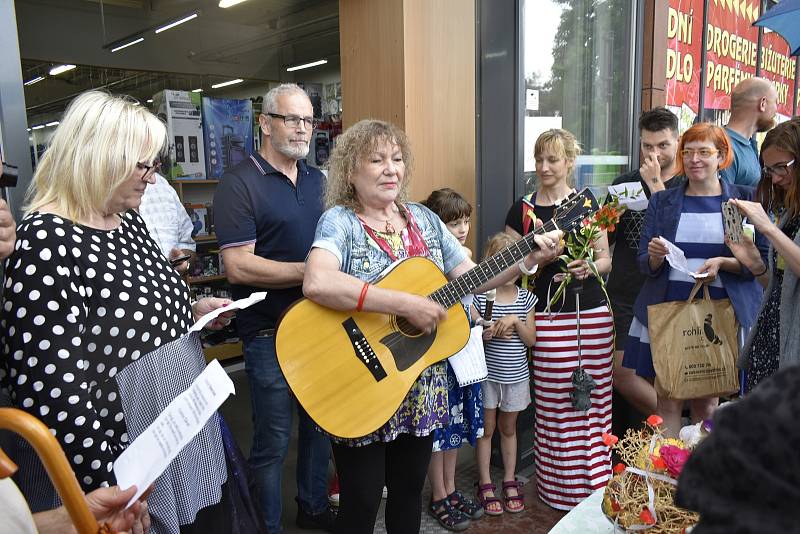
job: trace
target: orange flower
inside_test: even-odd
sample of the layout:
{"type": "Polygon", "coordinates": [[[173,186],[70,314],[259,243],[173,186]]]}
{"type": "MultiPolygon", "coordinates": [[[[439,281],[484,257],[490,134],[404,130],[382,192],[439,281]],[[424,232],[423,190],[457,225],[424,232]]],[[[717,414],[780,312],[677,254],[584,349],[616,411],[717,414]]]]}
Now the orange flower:
{"type": "Polygon", "coordinates": [[[602,433],[602,440],[606,446],[611,447],[612,447],[619,441],[618,437],[612,434],[606,433],[602,433]]]}
{"type": "Polygon", "coordinates": [[[663,424],[663,418],[657,415],[654,414],[649,416],[646,420],[647,424],[653,427],[656,427],[662,424],[663,424]]]}
{"type": "Polygon", "coordinates": [[[666,470],[667,466],[666,462],[659,456],[654,455],[650,455],[650,458],[654,468],[662,471],[666,470]]]}
{"type": "Polygon", "coordinates": [[[656,523],[655,519],[648,508],[644,508],[639,515],[640,519],[647,525],[652,525],[656,523]]]}

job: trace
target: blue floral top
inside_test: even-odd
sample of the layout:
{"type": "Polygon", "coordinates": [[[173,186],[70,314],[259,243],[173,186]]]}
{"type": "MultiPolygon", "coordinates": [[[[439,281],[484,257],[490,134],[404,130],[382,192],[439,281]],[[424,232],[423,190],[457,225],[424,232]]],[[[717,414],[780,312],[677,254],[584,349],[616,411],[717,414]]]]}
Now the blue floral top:
{"type": "MultiPolygon", "coordinates": [[[[396,412],[384,426],[369,435],[353,439],[331,437],[334,441],[352,446],[361,446],[380,441],[389,442],[404,433],[420,436],[425,436],[448,423],[447,375],[445,362],[441,362],[427,368],[416,381],[396,412]]],[[[376,280],[393,261],[366,232],[361,222],[352,210],[338,206],[326,211],[319,220],[312,248],[320,248],[331,252],[339,261],[341,271],[368,282],[376,280]]],[[[428,257],[446,273],[450,272],[466,258],[465,250],[435,214],[425,207],[416,203],[409,203],[404,205],[412,214],[428,248],[428,257]]],[[[396,243],[401,246],[393,251],[399,261],[409,255],[401,243],[409,241],[405,236],[396,243]]],[[[403,232],[408,232],[408,226],[403,232]]]]}

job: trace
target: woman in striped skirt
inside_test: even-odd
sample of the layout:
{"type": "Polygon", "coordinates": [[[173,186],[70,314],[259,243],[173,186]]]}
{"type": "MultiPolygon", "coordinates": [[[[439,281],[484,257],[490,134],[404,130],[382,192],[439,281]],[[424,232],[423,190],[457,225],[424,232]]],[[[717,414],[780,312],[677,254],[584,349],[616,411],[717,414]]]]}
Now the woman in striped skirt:
{"type": "MultiPolygon", "coordinates": [[[[602,434],[611,430],[612,367],[613,363],[613,318],[601,286],[584,259],[565,264],[559,259],[522,280],[535,292],[538,299],[536,310],[537,338],[533,351],[534,404],[536,412],[535,435],[535,452],[538,492],[541,499],[554,508],[568,510],[606,484],[611,474],[610,452],[602,440],[602,434]],[[587,411],[578,411],[571,401],[572,375],[580,364],[597,385],[590,393],[591,404],[587,411]],[[562,276],[564,265],[573,276],[573,281],[561,300],[547,310],[547,305],[562,276]],[[580,285],[580,353],[578,343],[578,320],[574,287],[580,285]]],[[[545,221],[551,219],[558,205],[575,191],[569,183],[580,148],[574,135],[564,130],[557,129],[544,132],[536,141],[534,152],[538,180],[537,191],[522,198],[513,205],[506,218],[506,232],[520,237],[532,230],[537,219],[545,221]]],[[[599,274],[608,273],[612,266],[605,233],[594,244],[594,262],[599,274]]]]}

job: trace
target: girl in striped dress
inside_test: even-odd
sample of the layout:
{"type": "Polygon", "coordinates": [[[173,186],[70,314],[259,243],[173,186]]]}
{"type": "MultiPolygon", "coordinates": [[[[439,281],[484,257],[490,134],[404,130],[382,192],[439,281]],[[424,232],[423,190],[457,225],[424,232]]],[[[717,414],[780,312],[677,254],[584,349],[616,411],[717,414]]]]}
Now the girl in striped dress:
{"type": "MultiPolygon", "coordinates": [[[[585,260],[579,259],[565,264],[558,259],[526,279],[539,299],[536,307],[537,339],[533,351],[533,376],[536,417],[534,446],[538,495],[545,503],[557,509],[569,510],[596,490],[605,486],[611,475],[610,451],[602,440],[602,433],[611,431],[613,344],[613,318],[599,282],[593,275],[585,260]],[[571,287],[582,283],[580,298],[580,363],[596,384],[590,395],[591,405],[586,412],[576,410],[569,395],[573,389],[572,375],[579,365],[576,304],[574,292],[568,289],[563,299],[546,311],[550,293],[554,293],[565,267],[574,275],[571,287]]],[[[515,235],[523,235],[533,230],[535,218],[546,222],[552,218],[558,205],[574,191],[570,182],[579,148],[576,138],[567,130],[556,129],[543,132],[535,143],[534,154],[538,181],[537,190],[513,205],[506,218],[506,232],[515,235]]],[[[608,273],[612,267],[607,238],[604,233],[593,245],[595,266],[600,274],[608,273]]]]}
{"type": "MultiPolygon", "coordinates": [[[[476,450],[479,473],[479,484],[478,497],[487,515],[499,515],[505,510],[511,513],[524,511],[524,501],[520,486],[515,477],[517,449],[516,425],[519,412],[527,408],[531,401],[527,350],[536,340],[534,309],[537,300],[535,295],[515,285],[515,279],[496,289],[496,300],[488,311],[486,294],[476,295],[472,312],[475,320],[482,318],[493,323],[484,330],[485,349],[488,377],[481,385],[484,403],[484,434],[478,441],[476,450]],[[503,503],[495,496],[496,487],[490,479],[490,463],[492,435],[497,426],[500,431],[500,441],[504,472],[502,487],[503,503]]],[[[486,257],[489,257],[515,242],[508,234],[501,233],[492,237],[487,244],[486,257]]]]}

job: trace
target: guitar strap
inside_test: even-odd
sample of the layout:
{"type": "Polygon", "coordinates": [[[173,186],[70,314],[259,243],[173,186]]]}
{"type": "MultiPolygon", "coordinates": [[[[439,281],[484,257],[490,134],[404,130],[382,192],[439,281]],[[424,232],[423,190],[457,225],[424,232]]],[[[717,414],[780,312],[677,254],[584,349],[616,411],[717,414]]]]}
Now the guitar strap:
{"type": "MultiPolygon", "coordinates": [[[[406,253],[406,257],[419,256],[429,257],[429,249],[422,236],[422,234],[412,213],[405,205],[401,207],[408,223],[406,227],[400,234],[406,253]]],[[[369,226],[364,220],[359,217],[359,220],[368,236],[372,239],[375,244],[391,258],[393,262],[398,261],[398,255],[386,238],[369,226]]]]}
{"type": "MultiPolygon", "coordinates": [[[[522,216],[523,236],[528,234],[536,218],[534,211],[536,192],[533,192],[523,196],[521,205],[522,209],[522,216]]],[[[535,284],[534,283],[531,276],[523,273],[520,280],[520,284],[522,288],[527,289],[533,288],[535,284]]]]}

